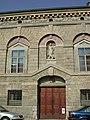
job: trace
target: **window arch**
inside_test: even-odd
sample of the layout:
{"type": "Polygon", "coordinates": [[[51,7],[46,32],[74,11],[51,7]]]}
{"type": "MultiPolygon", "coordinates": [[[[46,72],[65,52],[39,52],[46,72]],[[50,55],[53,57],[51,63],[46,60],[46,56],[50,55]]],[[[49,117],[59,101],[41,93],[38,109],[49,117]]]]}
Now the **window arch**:
{"type": "Polygon", "coordinates": [[[9,73],[23,73],[27,72],[27,55],[29,44],[29,42],[25,37],[21,36],[17,36],[13,38],[8,42],[7,47],[7,68],[6,72],[9,73]]]}
{"type": "Polygon", "coordinates": [[[76,61],[75,67],[77,71],[81,71],[85,72],[90,71],[90,34],[86,33],[81,33],[76,36],[75,37],[73,41],[74,47],[75,59],[75,63],[76,61]]]}
{"type": "Polygon", "coordinates": [[[46,47],[47,42],[52,40],[53,41],[56,43],[56,46],[62,46],[63,44],[63,42],[62,37],[61,39],[58,35],[52,34],[48,34],[44,36],[40,39],[39,43],[39,47],[46,47]]]}
{"type": "Polygon", "coordinates": [[[8,48],[18,43],[20,43],[26,46],[29,46],[29,41],[27,40],[28,39],[22,36],[16,36],[12,38],[11,39],[8,43],[7,46],[8,48]]]}

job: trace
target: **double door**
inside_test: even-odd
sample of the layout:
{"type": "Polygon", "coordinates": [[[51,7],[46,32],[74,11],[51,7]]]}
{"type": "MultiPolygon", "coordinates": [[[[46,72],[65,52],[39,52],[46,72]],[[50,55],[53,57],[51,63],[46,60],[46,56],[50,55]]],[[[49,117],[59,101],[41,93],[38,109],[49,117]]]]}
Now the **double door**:
{"type": "Polygon", "coordinates": [[[40,87],[40,119],[65,119],[66,115],[66,94],[65,87],[40,87]]]}

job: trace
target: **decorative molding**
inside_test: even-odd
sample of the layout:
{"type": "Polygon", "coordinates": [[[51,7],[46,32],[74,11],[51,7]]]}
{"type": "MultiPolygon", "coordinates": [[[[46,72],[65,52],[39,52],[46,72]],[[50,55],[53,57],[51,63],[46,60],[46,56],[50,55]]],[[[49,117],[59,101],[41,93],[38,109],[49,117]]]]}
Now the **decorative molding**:
{"type": "Polygon", "coordinates": [[[8,48],[18,43],[20,43],[24,45],[29,47],[30,46],[28,40],[25,38],[21,36],[16,36],[16,37],[11,39],[8,44],[8,48]]]}
{"type": "Polygon", "coordinates": [[[79,43],[79,42],[84,40],[85,41],[89,41],[90,43],[90,35],[85,33],[81,33],[81,34],[76,36],[73,42],[73,44],[75,44],[79,43]]]}
{"type": "Polygon", "coordinates": [[[50,41],[54,41],[57,47],[58,46],[63,46],[63,40],[59,37],[53,34],[49,34],[51,35],[43,36],[45,37],[41,38],[40,44],[39,42],[39,47],[46,47],[47,42],[50,41]]]}
{"type": "Polygon", "coordinates": [[[86,20],[90,20],[90,11],[83,12],[79,11],[81,12],[78,11],[74,12],[57,12],[59,13],[55,12],[57,13],[54,12],[54,14],[51,10],[52,13],[46,13],[46,14],[42,12],[42,14],[31,14],[29,13],[25,15],[25,12],[23,15],[23,13],[20,15],[16,15],[12,14],[12,16],[8,14],[9,15],[5,17],[5,14],[4,17],[0,17],[0,25],[5,25],[20,24],[27,24],[32,23],[30,24],[37,23],[53,22],[68,21],[77,21],[77,20],[81,21],[86,20]]]}

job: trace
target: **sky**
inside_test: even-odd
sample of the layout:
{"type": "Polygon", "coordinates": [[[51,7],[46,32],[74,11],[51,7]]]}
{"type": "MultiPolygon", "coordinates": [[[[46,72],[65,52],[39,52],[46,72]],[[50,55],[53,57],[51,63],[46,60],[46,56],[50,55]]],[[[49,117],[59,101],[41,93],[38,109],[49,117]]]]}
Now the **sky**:
{"type": "Polygon", "coordinates": [[[59,8],[66,7],[81,6],[86,6],[86,3],[89,2],[90,2],[89,0],[0,0],[0,12],[14,11],[23,10],[29,10],[36,9],[51,8],[59,8]]]}

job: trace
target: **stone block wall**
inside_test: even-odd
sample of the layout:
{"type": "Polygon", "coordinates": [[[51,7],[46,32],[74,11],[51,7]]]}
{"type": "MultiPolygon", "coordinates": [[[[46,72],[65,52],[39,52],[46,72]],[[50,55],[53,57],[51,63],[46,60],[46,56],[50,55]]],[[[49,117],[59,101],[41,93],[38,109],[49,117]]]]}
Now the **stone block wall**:
{"type": "MultiPolygon", "coordinates": [[[[25,120],[36,120],[38,117],[40,111],[39,110],[39,95],[38,97],[39,92],[38,87],[40,87],[38,83],[39,79],[45,76],[58,76],[64,79],[65,80],[66,94],[66,118],[68,115],[68,111],[70,110],[74,110],[77,108],[81,107],[80,102],[80,90],[83,89],[89,89],[90,85],[90,73],[88,72],[77,72],[79,71],[77,67],[77,61],[76,61],[79,57],[75,58],[75,53],[74,48],[73,41],[76,36],[81,33],[86,33],[90,34],[90,19],[88,15],[88,10],[84,10],[83,8],[83,14],[84,12],[86,16],[85,21],[80,21],[80,17],[76,16],[77,10],[72,10],[71,8],[68,14],[66,9],[63,13],[62,10],[55,11],[51,10],[47,11],[37,11],[37,15],[36,17],[36,12],[30,12],[28,16],[26,11],[26,13],[14,13],[2,14],[0,21],[0,103],[1,105],[6,107],[7,108],[11,111],[13,111],[21,113],[25,116],[25,120]],[[6,72],[8,68],[7,67],[7,54],[8,50],[7,46],[9,42],[12,38],[17,36],[21,36],[25,37],[29,41],[30,45],[28,48],[27,59],[27,69],[26,73],[16,74],[11,74],[10,72],[6,72]],[[61,45],[56,44],[55,56],[57,58],[53,60],[50,60],[46,59],[46,46],[40,46],[40,43],[43,37],[44,37],[48,35],[52,35],[57,36],[61,39],[63,44],[61,45]],[[8,90],[15,90],[17,89],[22,90],[22,106],[8,106],[7,104],[8,90]],[[18,22],[18,16],[20,15],[22,19],[20,25],[18,22]],[[10,17],[10,18],[8,22],[5,18],[10,17]],[[5,21],[3,21],[2,17],[4,17],[5,21]],[[62,14],[62,16],[61,17],[58,15],[62,14]],[[27,16],[31,17],[30,18],[29,20],[27,16]],[[13,20],[12,20],[10,16],[12,16],[13,20]],[[64,14],[65,11],[66,17],[64,14]],[[34,14],[33,16],[31,15],[34,14]],[[51,16],[49,15],[52,14],[51,16]]],[[[81,13],[81,9],[77,11],[81,13]]],[[[48,83],[48,87],[52,84],[48,83]]],[[[57,86],[61,86],[61,84],[57,86]]],[[[52,40],[52,38],[49,39],[52,40]]],[[[54,87],[54,82],[53,85],[54,87]]]]}

